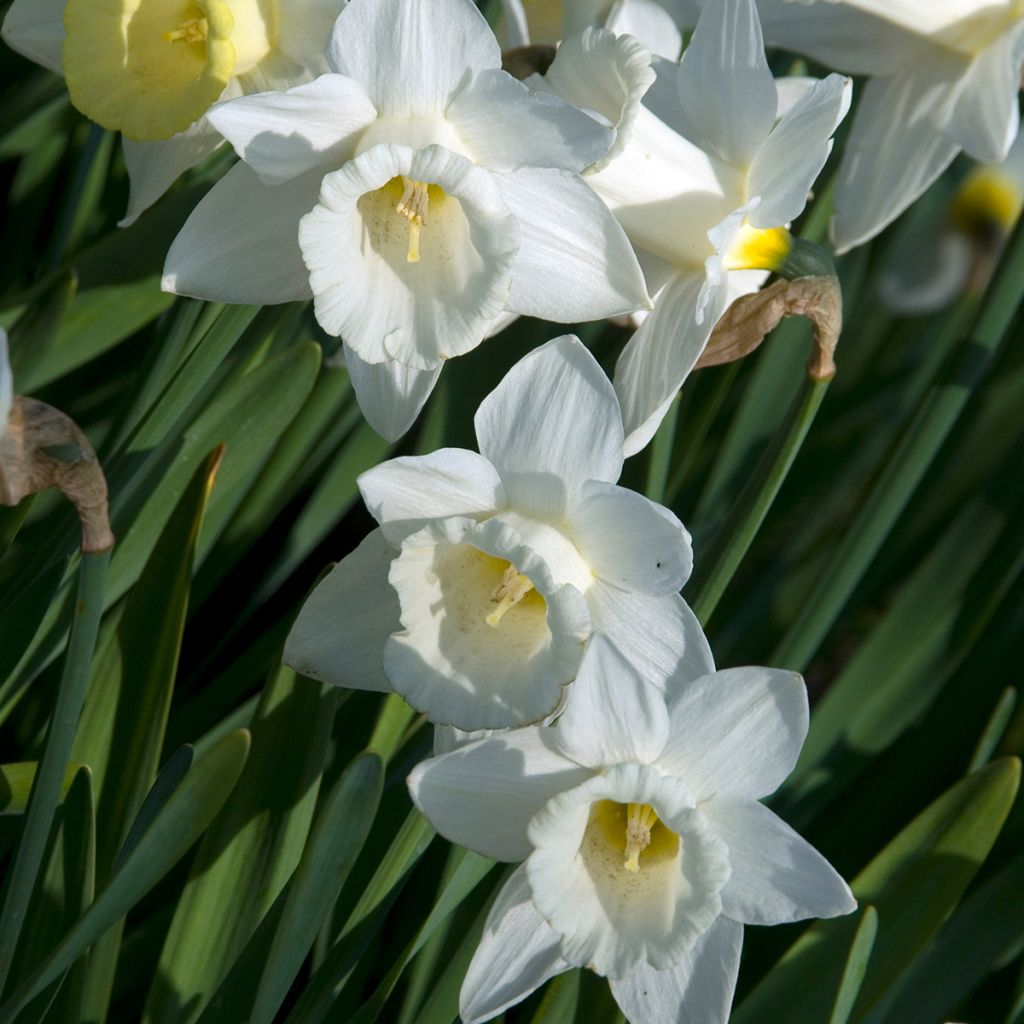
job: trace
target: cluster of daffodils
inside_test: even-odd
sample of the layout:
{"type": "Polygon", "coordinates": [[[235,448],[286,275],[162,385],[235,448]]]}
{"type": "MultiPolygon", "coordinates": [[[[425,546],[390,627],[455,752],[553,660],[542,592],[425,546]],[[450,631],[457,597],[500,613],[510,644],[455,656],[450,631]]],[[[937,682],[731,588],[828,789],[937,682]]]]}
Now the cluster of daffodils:
{"type": "MultiPolygon", "coordinates": [[[[480,453],[454,448],[382,463],[358,481],[377,528],[320,583],[303,608],[286,643],[285,661],[306,676],[340,686],[399,694],[435,726],[433,755],[408,780],[414,802],[448,839],[519,867],[496,899],[461,994],[466,1024],[495,1016],[559,972],[583,965],[603,975],[631,1024],[727,1020],[745,923],[766,925],[849,913],[854,898],[829,864],[762,804],[793,768],[807,729],[807,698],[799,676],[762,667],[716,671],[708,641],[680,593],[694,565],[690,535],[671,511],[617,484],[625,460],[648,443],[732,303],[792,266],[792,235],[852,101],[849,74],[868,75],[835,181],[834,241],[841,251],[876,236],[964,150],[983,164],[966,176],[933,248],[949,271],[929,278],[956,292],[977,269],[980,238],[991,254],[1024,204],[1017,96],[1024,53],[1024,1],[1004,0],[504,0],[498,30],[506,45],[536,56],[522,80],[505,70],[498,38],[470,0],[13,0],[2,28],[11,47],[65,77],[71,102],[100,126],[122,134],[131,190],[125,224],[135,219],[187,171],[227,141],[240,159],[194,209],[165,257],[165,290],[224,303],[312,302],[318,322],[340,345],[359,404],[372,427],[393,441],[410,429],[449,358],[466,355],[521,315],[567,324],[618,316],[636,327],[610,378],[576,337],[559,337],[524,357],[480,406],[474,423],[480,453]],[[839,75],[775,78],[765,55],[767,41],[832,66],[839,75]]],[[[5,339],[0,333],[0,441],[13,399],[5,339]]],[[[893,272],[905,308],[934,308],[937,291],[919,292],[893,272]]]]}

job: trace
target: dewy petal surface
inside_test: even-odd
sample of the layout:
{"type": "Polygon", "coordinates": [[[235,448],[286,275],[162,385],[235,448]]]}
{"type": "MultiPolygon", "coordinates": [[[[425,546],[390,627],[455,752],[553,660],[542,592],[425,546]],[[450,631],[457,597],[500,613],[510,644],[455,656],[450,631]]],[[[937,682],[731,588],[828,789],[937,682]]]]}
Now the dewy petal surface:
{"type": "Polygon", "coordinates": [[[335,168],[353,155],[358,136],[378,115],[359,83],[340,75],[328,74],[284,92],[271,92],[242,97],[213,107],[208,114],[209,120],[231,143],[241,158],[269,183],[281,183],[317,167],[325,171],[335,168]]]}
{"type": "Polygon", "coordinates": [[[585,642],[591,631],[586,601],[574,587],[556,582],[547,563],[508,525],[498,517],[481,524],[469,519],[436,520],[403,542],[401,553],[392,565],[390,581],[400,597],[403,631],[389,638],[385,653],[385,671],[397,692],[432,721],[465,730],[510,728],[543,720],[557,709],[565,688],[575,677],[585,642]],[[511,585],[508,572],[530,583],[499,611],[499,593],[511,585]]]}
{"type": "Polygon", "coordinates": [[[509,172],[528,166],[580,171],[604,156],[613,142],[612,132],[563,99],[544,93],[533,93],[524,85],[502,70],[484,70],[457,94],[445,114],[477,162],[495,171],[509,172]]]}
{"type": "Polygon", "coordinates": [[[374,530],[318,584],[303,606],[286,642],[283,661],[302,675],[334,685],[363,690],[388,691],[393,689],[383,673],[384,649],[388,636],[401,628],[398,596],[388,581],[390,563],[397,553],[379,530],[374,530]]]}
{"type": "Polygon", "coordinates": [[[364,472],[357,481],[368,509],[381,526],[389,541],[396,545],[421,528],[431,519],[458,516],[482,517],[493,513],[505,504],[503,487],[497,471],[484,457],[465,449],[445,448],[424,456],[409,456],[392,459],[364,472]]]}
{"type": "Polygon", "coordinates": [[[634,669],[632,665],[605,635],[598,633],[590,639],[566,708],[558,720],[556,739],[559,749],[575,762],[596,769],[622,762],[651,763],[660,755],[668,738],[669,720],[663,693],[634,669]]]}
{"type": "Polygon", "coordinates": [[[309,275],[318,320],[327,332],[340,336],[368,363],[395,360],[414,369],[431,370],[447,358],[468,352],[480,343],[489,325],[504,309],[511,285],[511,271],[519,245],[519,230],[492,175],[463,157],[436,144],[417,151],[404,146],[383,143],[368,150],[322,180],[319,202],[299,225],[299,240],[309,275]],[[411,221],[397,208],[404,204],[402,179],[424,188],[428,210],[421,221],[418,259],[413,260],[411,221]]]}
{"type": "Polygon", "coordinates": [[[727,1024],[739,969],[743,932],[741,924],[722,915],[675,967],[661,971],[642,963],[625,976],[610,982],[613,996],[631,1024],[727,1024]]]}
{"type": "Polygon", "coordinates": [[[519,361],[479,406],[474,421],[480,452],[498,469],[511,504],[529,511],[539,484],[556,483],[565,501],[578,492],[587,479],[617,481],[623,465],[621,416],[614,390],[596,360],[575,336],[562,336],[539,347],[519,361]]]}
{"type": "Polygon", "coordinates": [[[528,727],[480,740],[419,764],[408,778],[413,801],[439,832],[451,841],[498,860],[513,862],[525,860],[533,850],[526,833],[530,820],[551,798],[588,780],[594,772],[571,761],[559,751],[555,731],[547,727],[528,727]]]}
{"type": "Polygon", "coordinates": [[[732,874],[722,893],[723,912],[733,919],[749,924],[773,925],[813,918],[828,918],[849,913],[856,908],[856,902],[845,882],[823,856],[776,815],[762,804],[750,801],[714,800],[701,807],[716,834],[728,844],[732,874]]]}
{"type": "Polygon", "coordinates": [[[351,0],[336,22],[327,50],[328,60],[335,71],[358,80],[380,112],[408,115],[424,112],[442,113],[470,78],[488,69],[500,67],[501,57],[498,43],[486,22],[471,0],[351,0]]]}
{"type": "Polygon", "coordinates": [[[428,370],[419,370],[394,361],[372,364],[365,361],[345,344],[345,363],[360,408],[371,427],[389,442],[397,441],[412,425],[432,391],[440,374],[443,364],[428,370]]]}
{"type": "Polygon", "coordinates": [[[584,321],[627,313],[650,305],[642,273],[626,234],[606,206],[581,177],[566,171],[542,168],[524,168],[511,174],[497,175],[504,198],[519,223],[521,237],[519,253],[512,269],[512,286],[507,308],[519,313],[562,323],[584,321]]]}
{"type": "Polygon", "coordinates": [[[525,869],[521,866],[503,887],[488,915],[481,940],[464,979],[459,1000],[460,1019],[466,1024],[482,1024],[523,999],[551,977],[569,969],[569,965],[561,958],[559,939],[534,905],[525,869]]]}
{"type": "Polygon", "coordinates": [[[163,290],[215,301],[261,305],[309,299],[310,291],[308,276],[298,244],[297,229],[300,218],[316,205],[321,173],[313,171],[278,186],[266,185],[245,162],[232,168],[198,204],[175,239],[167,255],[162,284],[163,290]]]}
{"type": "Polygon", "coordinates": [[[569,511],[569,528],[576,545],[594,573],[606,581],[623,588],[653,594],[670,594],[678,592],[689,577],[693,566],[692,546],[688,532],[672,512],[634,491],[600,481],[588,481],[583,486],[579,500],[569,511]]]}
{"type": "Polygon", "coordinates": [[[746,167],[771,130],[777,111],[776,87],[765,55],[760,23],[753,0],[717,0],[704,6],[692,38],[680,63],[677,81],[686,136],[694,143],[736,165],[746,167]]]}
{"type": "Polygon", "coordinates": [[[693,681],[670,681],[666,690],[671,721],[670,739],[657,763],[659,770],[684,778],[699,802],[719,798],[759,799],[773,793],[793,769],[807,733],[809,708],[803,679],[795,673],[770,668],[746,667],[720,671],[693,681]]]}

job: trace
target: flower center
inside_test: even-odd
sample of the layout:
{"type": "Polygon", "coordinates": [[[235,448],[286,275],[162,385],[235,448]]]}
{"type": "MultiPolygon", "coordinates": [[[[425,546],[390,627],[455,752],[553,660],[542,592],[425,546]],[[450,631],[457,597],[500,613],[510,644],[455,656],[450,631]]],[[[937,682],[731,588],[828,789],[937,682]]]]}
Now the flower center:
{"type": "Polygon", "coordinates": [[[407,262],[416,263],[420,261],[420,242],[421,228],[426,222],[429,209],[429,187],[426,183],[401,176],[401,182],[405,188],[395,210],[409,221],[407,262]]]}
{"type": "Polygon", "coordinates": [[[624,870],[633,874],[678,855],[680,847],[680,837],[662,822],[652,805],[643,803],[621,803],[603,799],[592,806],[587,832],[588,836],[607,851],[605,856],[621,865],[624,870]]]}
{"type": "Polygon", "coordinates": [[[788,257],[792,247],[792,237],[785,227],[757,229],[744,222],[723,258],[723,267],[727,270],[763,270],[776,271],[780,270],[788,257]]]}
{"type": "Polygon", "coordinates": [[[185,21],[176,29],[167,33],[165,37],[168,42],[206,43],[208,31],[208,23],[206,17],[195,17],[185,21]]]}
{"type": "Polygon", "coordinates": [[[491,595],[491,601],[497,603],[497,607],[488,614],[485,619],[487,625],[497,628],[505,614],[513,607],[521,602],[525,596],[534,589],[534,585],[528,577],[520,573],[513,565],[509,564],[503,574],[502,581],[493,591],[491,595]]]}

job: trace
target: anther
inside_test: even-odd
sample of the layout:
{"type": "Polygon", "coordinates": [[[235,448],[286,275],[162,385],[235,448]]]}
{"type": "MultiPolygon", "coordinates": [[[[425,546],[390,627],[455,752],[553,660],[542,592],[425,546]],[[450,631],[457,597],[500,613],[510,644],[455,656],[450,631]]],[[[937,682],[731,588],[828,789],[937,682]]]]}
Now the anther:
{"type": "Polygon", "coordinates": [[[651,805],[646,804],[628,803],[627,808],[626,839],[624,868],[632,872],[639,872],[639,855],[650,845],[652,829],[657,822],[657,814],[651,805]]]}
{"type": "Polygon", "coordinates": [[[194,18],[184,22],[175,30],[167,33],[165,37],[168,42],[177,42],[181,41],[191,43],[205,42],[207,38],[208,26],[206,18],[194,18]]]}
{"type": "Polygon", "coordinates": [[[429,204],[428,184],[402,176],[404,192],[395,210],[409,221],[409,241],[406,262],[415,263],[420,261],[419,241],[422,226],[426,223],[429,204]]]}
{"type": "Polygon", "coordinates": [[[534,587],[533,583],[527,576],[520,574],[514,566],[509,565],[504,573],[502,581],[494,590],[491,595],[491,600],[497,603],[497,607],[488,614],[485,620],[490,627],[496,628],[506,613],[523,599],[534,587]]]}

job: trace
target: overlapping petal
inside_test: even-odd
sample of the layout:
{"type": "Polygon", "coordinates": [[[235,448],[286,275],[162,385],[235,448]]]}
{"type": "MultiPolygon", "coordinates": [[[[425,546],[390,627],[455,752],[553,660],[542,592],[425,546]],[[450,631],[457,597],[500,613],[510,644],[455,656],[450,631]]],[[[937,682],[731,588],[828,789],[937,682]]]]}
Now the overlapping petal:
{"type": "Polygon", "coordinates": [[[65,0],[13,0],[4,19],[0,35],[8,46],[29,59],[58,74],[63,74],[62,49],[65,36],[64,21],[65,0]]]}

